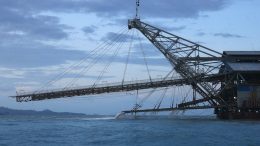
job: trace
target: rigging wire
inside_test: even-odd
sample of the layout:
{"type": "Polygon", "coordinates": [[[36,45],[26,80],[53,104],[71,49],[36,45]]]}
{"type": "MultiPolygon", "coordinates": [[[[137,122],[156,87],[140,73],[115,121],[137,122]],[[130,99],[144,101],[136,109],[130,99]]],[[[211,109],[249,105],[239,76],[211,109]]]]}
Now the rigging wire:
{"type": "Polygon", "coordinates": [[[144,51],[141,40],[139,33],[137,33],[137,35],[139,42],[139,46],[141,50],[143,57],[146,68],[150,81],[151,83],[152,81],[152,80],[150,72],[148,65],[148,64],[145,52],[144,51]]]}
{"type": "Polygon", "coordinates": [[[108,69],[110,65],[111,65],[115,58],[118,54],[124,43],[122,42],[120,43],[119,44],[117,48],[111,57],[109,62],[108,62],[104,68],[101,72],[97,79],[93,85],[94,88],[96,84],[100,81],[104,74],[108,69]]]}
{"type": "Polygon", "coordinates": [[[101,54],[97,54],[97,53],[92,56],[93,60],[92,58],[91,62],[87,65],[79,72],[78,73],[74,78],[75,79],[71,81],[66,87],[67,87],[71,84],[73,85],[83,73],[84,72],[87,70],[87,71],[101,59],[109,50],[110,49],[115,45],[115,41],[116,43],[120,38],[121,40],[120,36],[124,35],[123,34],[122,32],[121,34],[117,35],[114,41],[112,41],[107,44],[101,49],[102,51],[102,53],[101,54]]]}
{"type": "MultiPolygon", "coordinates": [[[[92,50],[78,62],[75,63],[71,65],[62,72],[53,78],[42,86],[37,90],[34,93],[40,92],[41,91],[53,84],[62,78],[69,72],[77,67],[83,63],[88,59],[89,59],[89,57],[98,52],[102,51],[102,49],[98,49],[105,45],[110,41],[108,39],[107,41],[100,43],[96,48],[92,50]]],[[[120,34],[124,32],[126,28],[125,27],[121,29],[117,32],[120,34]]],[[[113,41],[116,38],[112,38],[113,41]]]]}
{"type": "MultiPolygon", "coordinates": [[[[172,98],[171,101],[172,99],[170,107],[173,108],[174,106],[175,98],[174,100],[175,94],[175,87],[171,88],[173,89],[172,92],[172,96],[171,94],[172,98]]],[[[173,71],[172,78],[173,78],[175,74],[173,71]]]]}
{"type": "Polygon", "coordinates": [[[154,107],[154,109],[159,109],[165,96],[168,89],[169,88],[165,88],[162,95],[161,96],[157,102],[154,107]]]}
{"type": "MultiPolygon", "coordinates": [[[[189,88],[188,93],[187,91],[183,97],[182,103],[186,102],[186,100],[190,93],[192,89],[193,88],[189,88]]],[[[183,88],[184,88],[184,87],[183,86],[183,88]]],[[[182,89],[182,91],[183,91],[183,90],[182,89]]]]}
{"type": "Polygon", "coordinates": [[[72,86],[79,80],[82,75],[83,77],[83,73],[88,71],[97,63],[101,60],[101,58],[105,56],[108,51],[109,53],[110,49],[111,49],[115,46],[117,42],[123,39],[121,36],[124,36],[124,33],[121,33],[123,34],[119,34],[116,39],[117,40],[111,41],[112,42],[108,45],[104,47],[108,47],[104,49],[106,50],[103,50],[101,54],[95,54],[98,55],[94,58],[93,59],[88,65],[81,70],[71,82],[66,85],[64,89],[66,89],[72,86]]]}
{"type": "Polygon", "coordinates": [[[134,33],[132,32],[131,38],[128,50],[128,53],[126,61],[124,70],[123,74],[122,85],[124,84],[126,73],[127,70],[130,57],[132,47],[133,43],[133,39],[134,33]]]}
{"type": "Polygon", "coordinates": [[[173,108],[174,107],[175,99],[175,88],[173,86],[172,91],[172,99],[170,107],[173,108]]]}
{"type": "MultiPolygon", "coordinates": [[[[146,100],[150,97],[153,96],[151,95],[157,91],[158,91],[163,89],[152,88],[154,89],[147,93],[149,94],[147,95],[142,99],[141,100],[139,103],[134,106],[132,110],[136,110],[141,108],[146,100]]],[[[163,79],[162,81],[165,81],[173,71],[175,69],[172,69],[163,79]]]]}

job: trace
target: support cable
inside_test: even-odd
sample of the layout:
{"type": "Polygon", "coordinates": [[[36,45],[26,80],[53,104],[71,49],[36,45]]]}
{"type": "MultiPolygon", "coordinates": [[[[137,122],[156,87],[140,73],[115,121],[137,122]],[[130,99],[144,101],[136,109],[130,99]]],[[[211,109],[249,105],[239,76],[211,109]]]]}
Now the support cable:
{"type": "Polygon", "coordinates": [[[137,33],[137,35],[139,42],[139,46],[141,50],[143,57],[146,68],[150,81],[151,83],[152,81],[152,80],[150,72],[148,65],[148,64],[145,52],[144,51],[143,47],[139,33],[137,33]]]}
{"type": "Polygon", "coordinates": [[[123,45],[123,42],[122,42],[120,43],[119,44],[117,48],[113,54],[110,58],[110,61],[106,64],[104,68],[99,75],[97,79],[93,85],[93,89],[97,83],[101,80],[104,74],[110,66],[114,60],[115,58],[118,54],[123,45]]]}
{"type": "Polygon", "coordinates": [[[96,54],[97,56],[84,68],[82,68],[84,69],[79,72],[81,73],[78,73],[76,77],[68,84],[67,85],[64,89],[68,88],[69,86],[73,86],[79,79],[80,76],[83,76],[83,73],[90,70],[93,66],[101,60],[101,58],[105,56],[108,51],[109,53],[110,49],[112,49],[116,44],[116,42],[121,42],[119,41],[123,38],[119,36],[121,36],[124,34],[119,34],[121,35],[118,35],[116,40],[111,42],[111,43],[104,47],[108,47],[106,48],[105,49],[101,54],[96,54]]]}
{"type": "MultiPolygon", "coordinates": [[[[101,46],[105,46],[109,43],[108,39],[107,41],[100,43],[96,48],[92,50],[78,62],[75,63],[69,66],[69,67],[59,74],[46,83],[44,85],[34,92],[35,93],[39,92],[43,90],[44,90],[44,88],[48,87],[56,82],[62,78],[69,72],[79,66],[87,60],[92,56],[98,52],[102,51],[104,48],[101,46]]],[[[118,31],[119,34],[123,33],[126,29],[127,28],[123,28],[118,31]]],[[[117,38],[115,37],[113,38],[111,39],[113,40],[117,38]]]]}
{"type": "Polygon", "coordinates": [[[109,52],[111,48],[113,48],[116,44],[116,42],[118,42],[123,38],[120,36],[124,36],[124,33],[120,33],[122,34],[117,35],[116,40],[115,40],[111,42],[107,46],[103,47],[105,48],[102,52],[101,54],[95,54],[97,55],[86,67],[81,70],[79,74],[78,73],[76,77],[74,77],[74,78],[71,82],[66,85],[64,89],[66,89],[70,86],[73,86],[79,79],[79,77],[83,75],[83,73],[88,71],[97,63],[101,60],[101,58],[105,56],[107,52],[109,52]]]}
{"type": "Polygon", "coordinates": [[[123,75],[122,84],[123,86],[125,79],[126,73],[128,66],[129,61],[131,52],[133,41],[133,33],[132,31],[131,39],[128,50],[128,55],[126,61],[123,75]]]}
{"type": "Polygon", "coordinates": [[[172,97],[171,106],[169,107],[173,108],[174,106],[175,98],[174,100],[175,96],[175,88],[173,86],[172,90],[173,89],[172,93],[172,97]]]}
{"type": "MultiPolygon", "coordinates": [[[[189,88],[188,93],[187,91],[183,97],[182,103],[186,102],[187,98],[189,95],[192,89],[193,88],[189,88]]],[[[183,91],[183,90],[182,89],[182,91],[183,91]]]]}
{"type": "MultiPolygon", "coordinates": [[[[145,100],[147,100],[148,98],[151,97],[152,94],[158,89],[154,88],[152,91],[148,92],[148,95],[145,96],[139,103],[136,102],[136,104],[134,105],[134,107],[132,108],[132,110],[137,110],[140,109],[142,107],[145,100]]],[[[137,101],[137,100],[136,101],[137,101]]]]}
{"type": "MultiPolygon", "coordinates": [[[[147,93],[149,94],[147,95],[142,99],[141,100],[138,104],[136,104],[132,110],[136,110],[141,108],[146,100],[150,97],[153,96],[151,95],[157,91],[161,90],[162,89],[152,88],[154,89],[147,93]]],[[[175,69],[172,69],[163,79],[162,81],[165,81],[173,71],[175,69]]]]}
{"type": "Polygon", "coordinates": [[[169,88],[165,88],[162,95],[157,102],[154,107],[154,109],[159,109],[165,96],[168,89],[169,88]]]}

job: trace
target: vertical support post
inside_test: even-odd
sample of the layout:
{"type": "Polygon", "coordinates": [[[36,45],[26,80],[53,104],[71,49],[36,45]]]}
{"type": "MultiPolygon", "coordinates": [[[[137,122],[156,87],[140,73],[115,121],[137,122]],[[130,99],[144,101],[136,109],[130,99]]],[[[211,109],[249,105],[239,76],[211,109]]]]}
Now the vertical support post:
{"type": "Polygon", "coordinates": [[[197,90],[193,89],[193,101],[196,101],[196,91],[197,90]]]}
{"type": "Polygon", "coordinates": [[[140,0],[136,0],[136,14],[135,18],[137,19],[141,19],[139,17],[139,10],[140,4],[140,0]]]}

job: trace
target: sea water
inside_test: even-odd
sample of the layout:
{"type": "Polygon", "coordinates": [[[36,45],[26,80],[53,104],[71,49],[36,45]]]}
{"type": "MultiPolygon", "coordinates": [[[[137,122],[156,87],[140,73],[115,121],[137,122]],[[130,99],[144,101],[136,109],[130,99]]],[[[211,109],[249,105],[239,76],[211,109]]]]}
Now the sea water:
{"type": "Polygon", "coordinates": [[[223,146],[260,146],[260,121],[225,121],[212,118],[175,118],[151,118],[123,119],[118,120],[113,117],[96,118],[82,117],[60,117],[46,116],[42,117],[38,116],[0,116],[0,145],[3,146],[55,146],[75,146],[79,145],[86,146],[115,146],[119,145],[140,146],[189,146],[187,145],[196,146],[212,146],[216,145],[223,146]]]}

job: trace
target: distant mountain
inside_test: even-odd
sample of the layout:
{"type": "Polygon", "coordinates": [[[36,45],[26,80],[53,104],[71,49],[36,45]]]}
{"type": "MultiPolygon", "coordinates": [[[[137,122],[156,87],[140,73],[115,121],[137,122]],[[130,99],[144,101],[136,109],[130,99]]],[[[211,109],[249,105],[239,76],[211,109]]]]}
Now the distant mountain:
{"type": "Polygon", "coordinates": [[[61,112],[54,112],[50,110],[37,111],[31,110],[21,110],[11,109],[3,107],[0,107],[0,115],[19,115],[34,116],[38,116],[36,115],[43,116],[87,116],[84,114],[77,113],[61,112]]]}

